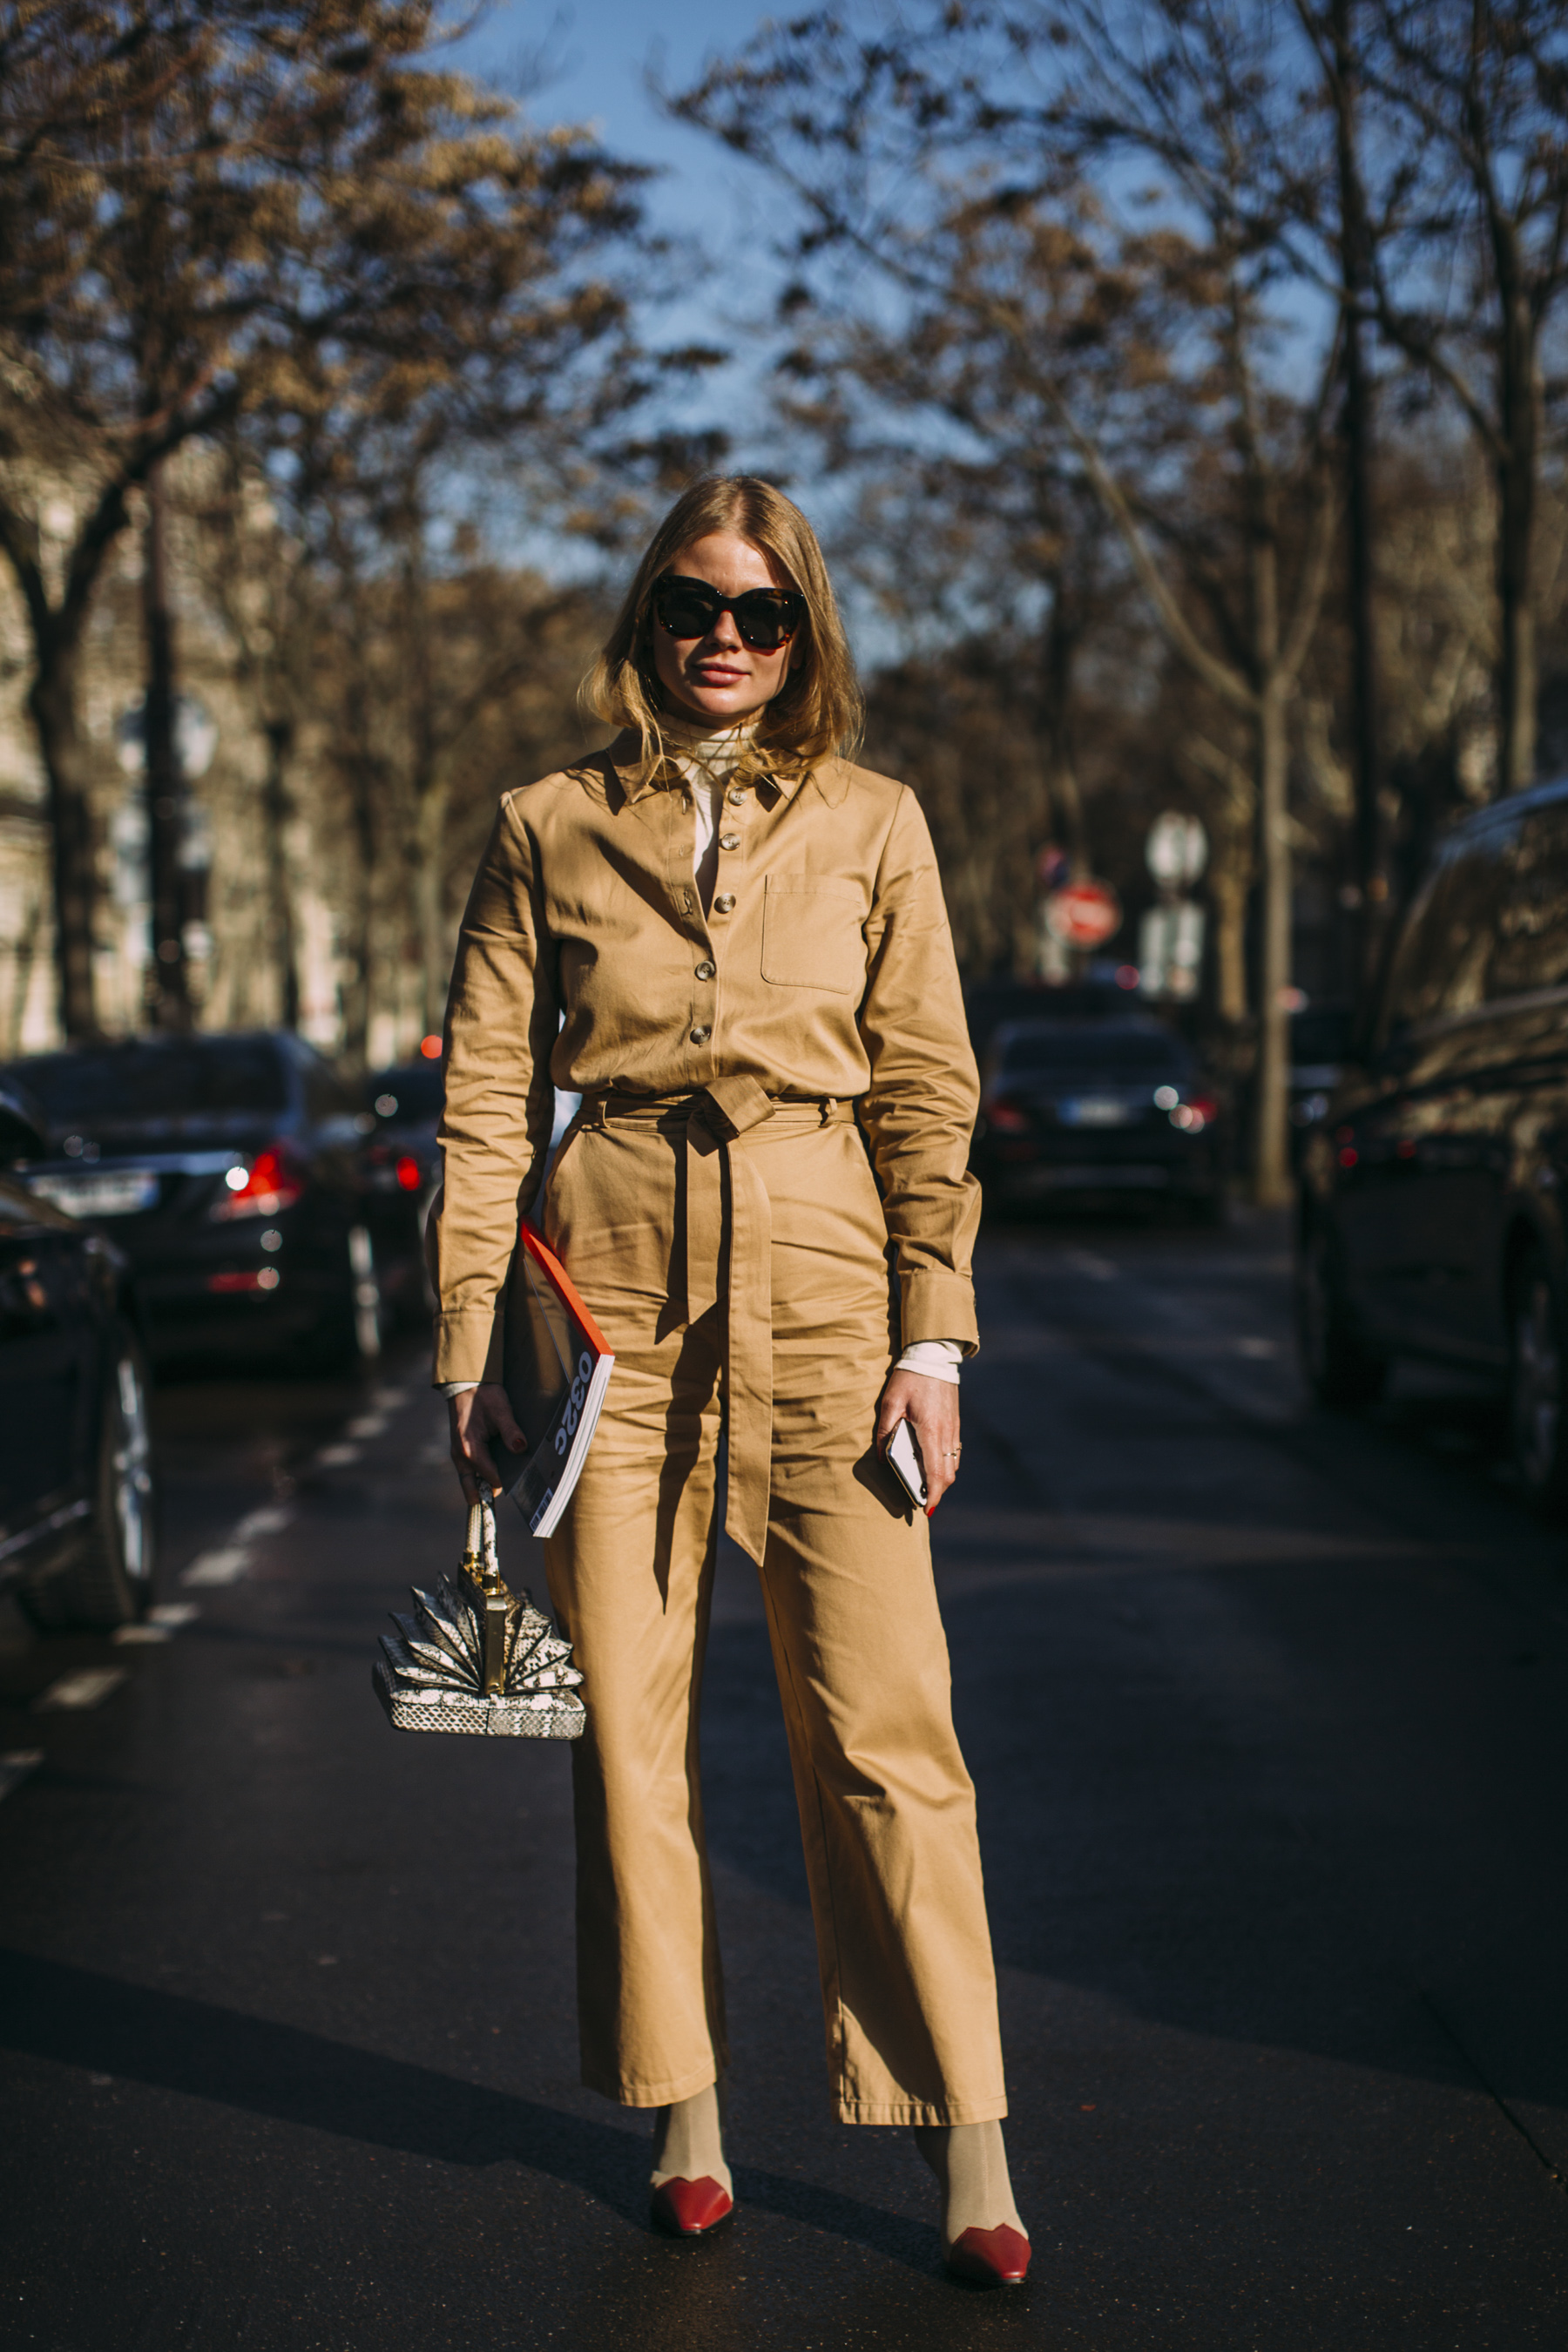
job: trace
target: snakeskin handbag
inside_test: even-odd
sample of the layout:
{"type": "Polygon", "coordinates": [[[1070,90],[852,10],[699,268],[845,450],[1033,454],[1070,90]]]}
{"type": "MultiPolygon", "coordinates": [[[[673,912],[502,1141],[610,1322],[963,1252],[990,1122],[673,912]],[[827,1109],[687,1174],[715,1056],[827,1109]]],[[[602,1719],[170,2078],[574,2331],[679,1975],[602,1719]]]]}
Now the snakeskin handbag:
{"type": "Polygon", "coordinates": [[[500,1576],[492,1502],[486,1495],[469,1511],[467,1545],[455,1575],[442,1577],[431,1593],[414,1588],[411,1613],[391,1612],[395,1633],[380,1637],[372,1685],[394,1727],[403,1730],[572,1739],[582,1736],[586,1712],[577,1689],[584,1678],[571,1662],[571,1649],[525,1591],[514,1596],[500,1576]]]}

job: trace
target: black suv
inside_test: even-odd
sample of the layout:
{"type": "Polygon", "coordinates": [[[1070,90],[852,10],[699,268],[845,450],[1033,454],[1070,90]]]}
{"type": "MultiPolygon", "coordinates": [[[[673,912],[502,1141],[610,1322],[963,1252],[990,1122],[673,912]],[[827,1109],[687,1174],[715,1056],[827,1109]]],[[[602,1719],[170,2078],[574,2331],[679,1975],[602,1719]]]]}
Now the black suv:
{"type": "Polygon", "coordinates": [[[1513,1455],[1526,1492],[1547,1507],[1568,1504],[1568,1433],[1563,1394],[1568,1337],[1563,1188],[1568,1180],[1568,781],[1499,803],[1458,825],[1444,845],[1405,920],[1373,1031],[1350,1061],[1304,1150],[1297,1280],[1304,1368],[1320,1400],[1339,1409],[1363,1407],[1376,1398],[1394,1356],[1423,1356],[1497,1377],[1507,1385],[1513,1455]]]}

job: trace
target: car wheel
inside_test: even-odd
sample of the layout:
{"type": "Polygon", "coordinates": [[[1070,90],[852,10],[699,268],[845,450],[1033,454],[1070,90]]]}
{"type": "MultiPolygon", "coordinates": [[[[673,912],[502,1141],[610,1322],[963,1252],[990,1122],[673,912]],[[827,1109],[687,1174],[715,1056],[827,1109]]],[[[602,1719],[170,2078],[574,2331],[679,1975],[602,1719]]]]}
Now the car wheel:
{"type": "Polygon", "coordinates": [[[1315,1223],[1303,1234],[1298,1254],[1296,1292],[1298,1342],[1303,1373],[1317,1402],[1330,1411],[1361,1412],[1376,1402],[1387,1380],[1387,1360],[1365,1343],[1346,1301],[1337,1254],[1328,1231],[1315,1223]]]}
{"type": "Polygon", "coordinates": [[[29,1612],[45,1628],[110,1629],[142,1618],[153,1598],[156,1560],[156,1492],[148,1408],[148,1378],[142,1351],[131,1332],[122,1327],[113,1339],[100,1410],[100,1434],[92,1517],[88,1538],[73,1560],[26,1593],[29,1612]]]}
{"type": "Polygon", "coordinates": [[[1532,1248],[1516,1270],[1510,1290],[1510,1358],[1509,1414],[1511,1455],[1526,1496],[1540,1509],[1557,1514],[1568,1504],[1568,1449],[1563,1411],[1564,1347],[1563,1305],[1543,1254],[1532,1248]]]}

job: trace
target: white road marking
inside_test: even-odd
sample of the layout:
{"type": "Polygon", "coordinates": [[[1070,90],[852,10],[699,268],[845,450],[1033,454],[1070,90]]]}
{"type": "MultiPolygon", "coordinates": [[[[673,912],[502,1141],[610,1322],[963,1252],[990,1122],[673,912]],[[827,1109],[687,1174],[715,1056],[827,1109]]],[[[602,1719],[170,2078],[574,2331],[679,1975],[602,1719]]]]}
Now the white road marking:
{"type": "Polygon", "coordinates": [[[246,1573],[250,1564],[250,1553],[241,1545],[228,1545],[202,1553],[180,1575],[179,1581],[186,1587],[212,1587],[230,1585],[238,1581],[246,1573]]]}
{"type": "Polygon", "coordinates": [[[356,1440],[372,1440],[384,1433],[388,1424],[388,1417],[385,1412],[377,1412],[358,1417],[348,1424],[346,1433],[349,1438],[356,1440]]]}
{"type": "Polygon", "coordinates": [[[1065,1263],[1074,1271],[1097,1280],[1111,1280],[1117,1278],[1120,1270],[1113,1263],[1089,1251],[1077,1248],[1064,1251],[1065,1263]]]}
{"type": "Polygon", "coordinates": [[[126,1680],[126,1668],[113,1667],[82,1669],[58,1678],[33,1701],[36,1711],[82,1711],[96,1707],[126,1680]]]}
{"type": "Polygon", "coordinates": [[[166,1626],[150,1622],[127,1623],[115,1628],[110,1637],[115,1646],[153,1645],[169,1643],[173,1638],[173,1632],[166,1626]]]}
{"type": "Polygon", "coordinates": [[[1236,1341],[1236,1350],[1242,1357],[1254,1360],[1271,1360],[1279,1356],[1280,1350],[1279,1343],[1271,1339],[1244,1337],[1236,1341]]]}
{"type": "Polygon", "coordinates": [[[0,1753],[0,1800],[23,1783],[43,1763],[42,1750],[16,1750],[0,1753]]]}
{"type": "Polygon", "coordinates": [[[408,1391],[405,1387],[382,1386],[374,1392],[373,1402],[380,1410],[389,1412],[397,1410],[407,1402],[408,1391]]]}
{"type": "Polygon", "coordinates": [[[177,1629],[195,1621],[201,1613],[195,1603],[169,1603],[157,1605],[148,1612],[147,1622],[156,1625],[177,1629]]]}
{"type": "Polygon", "coordinates": [[[283,1532],[292,1522],[294,1514],[291,1508],[283,1505],[269,1505],[255,1509],[237,1524],[233,1536],[237,1542],[245,1542],[257,1537],[283,1532]]]}
{"type": "Polygon", "coordinates": [[[339,1443],[321,1448],[314,1457],[315,1465],[323,1467],[347,1466],[361,1460],[361,1449],[355,1444],[339,1443]]]}

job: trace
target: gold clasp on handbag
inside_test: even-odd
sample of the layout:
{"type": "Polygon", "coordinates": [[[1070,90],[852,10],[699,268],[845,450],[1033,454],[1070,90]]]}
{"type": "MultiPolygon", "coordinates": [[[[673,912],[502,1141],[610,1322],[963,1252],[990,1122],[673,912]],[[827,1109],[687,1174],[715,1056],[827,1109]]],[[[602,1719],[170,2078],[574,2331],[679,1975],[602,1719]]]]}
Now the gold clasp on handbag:
{"type": "Polygon", "coordinates": [[[500,1574],[493,1507],[489,1496],[483,1492],[469,1510],[467,1545],[459,1567],[474,1587],[473,1601],[480,1634],[482,1686],[487,1696],[500,1696],[505,1691],[509,1592],[500,1574]]]}

